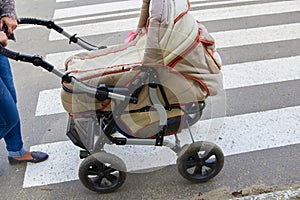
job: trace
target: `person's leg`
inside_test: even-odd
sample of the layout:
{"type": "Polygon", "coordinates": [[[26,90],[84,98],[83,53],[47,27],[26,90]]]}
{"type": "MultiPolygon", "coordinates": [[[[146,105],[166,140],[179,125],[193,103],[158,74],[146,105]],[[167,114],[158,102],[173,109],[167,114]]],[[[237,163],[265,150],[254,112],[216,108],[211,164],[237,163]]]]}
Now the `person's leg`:
{"type": "Polygon", "coordinates": [[[18,157],[23,156],[26,152],[23,145],[20,128],[20,123],[19,116],[16,104],[16,93],[14,87],[10,66],[7,58],[0,54],[0,64],[1,68],[0,73],[0,111],[1,109],[0,116],[0,138],[4,138],[8,152],[9,157],[18,157]]]}
{"type": "Polygon", "coordinates": [[[47,154],[40,152],[32,152],[26,151],[23,147],[23,143],[21,133],[20,121],[18,111],[16,104],[16,92],[14,86],[13,79],[9,63],[7,58],[0,54],[0,107],[0,139],[4,138],[6,143],[6,147],[8,152],[8,157],[11,164],[17,164],[23,162],[40,162],[45,160],[49,157],[47,154]]]}

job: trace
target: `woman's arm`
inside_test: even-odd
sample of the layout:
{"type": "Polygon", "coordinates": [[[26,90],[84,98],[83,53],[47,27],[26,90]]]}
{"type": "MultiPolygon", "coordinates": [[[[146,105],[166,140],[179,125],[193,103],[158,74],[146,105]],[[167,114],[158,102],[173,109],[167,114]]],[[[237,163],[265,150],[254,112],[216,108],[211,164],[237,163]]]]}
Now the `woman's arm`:
{"type": "Polygon", "coordinates": [[[13,0],[2,0],[0,4],[1,8],[1,15],[0,17],[7,16],[9,16],[13,18],[17,19],[17,17],[15,7],[15,1],[13,0]]]}
{"type": "Polygon", "coordinates": [[[140,16],[137,28],[139,29],[137,30],[139,30],[145,27],[147,23],[147,20],[149,16],[149,8],[150,0],[143,0],[142,6],[141,9],[140,16]]]}
{"type": "MultiPolygon", "coordinates": [[[[17,23],[17,19],[15,7],[15,1],[13,0],[3,0],[1,1],[0,2],[1,9],[0,24],[0,29],[1,31],[4,24],[8,27],[6,28],[8,28],[6,33],[9,35],[12,35],[18,24],[17,23]]],[[[13,36],[12,38],[14,38],[13,36]]]]}
{"type": "Polygon", "coordinates": [[[6,35],[3,31],[0,31],[0,45],[1,43],[4,47],[8,45],[7,44],[8,39],[6,35]]]}

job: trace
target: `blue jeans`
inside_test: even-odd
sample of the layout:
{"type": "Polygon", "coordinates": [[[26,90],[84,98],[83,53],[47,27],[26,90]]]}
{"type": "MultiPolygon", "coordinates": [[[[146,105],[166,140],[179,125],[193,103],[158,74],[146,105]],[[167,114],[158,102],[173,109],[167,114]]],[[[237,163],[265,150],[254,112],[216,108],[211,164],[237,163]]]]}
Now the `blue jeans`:
{"type": "Polygon", "coordinates": [[[20,120],[18,110],[16,103],[17,102],[13,79],[11,70],[8,58],[0,54],[0,139],[4,138],[9,157],[19,157],[25,155],[26,151],[23,147],[20,124],[20,120]]]}

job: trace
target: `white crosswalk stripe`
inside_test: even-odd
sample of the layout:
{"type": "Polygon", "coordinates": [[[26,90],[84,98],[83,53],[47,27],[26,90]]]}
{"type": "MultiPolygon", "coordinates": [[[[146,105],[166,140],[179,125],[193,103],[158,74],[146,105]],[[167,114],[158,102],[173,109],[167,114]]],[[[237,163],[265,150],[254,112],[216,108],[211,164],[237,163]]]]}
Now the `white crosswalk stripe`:
{"type": "MultiPolygon", "coordinates": [[[[253,44],[258,44],[285,40],[300,39],[299,29],[300,31],[300,23],[294,23],[294,24],[263,27],[236,30],[211,33],[215,39],[217,48],[223,48],[253,44]]],[[[51,54],[46,57],[50,62],[54,64],[60,68],[63,67],[65,59],[71,55],[80,51],[76,52],[75,50],[70,52],[66,52],[51,54]]],[[[108,30],[104,25],[102,29],[108,30]]],[[[92,33],[85,32],[89,35],[92,33]]],[[[110,30],[114,28],[111,26],[110,30]]],[[[107,26],[110,24],[107,22],[107,26]]],[[[81,35],[86,35],[82,33],[81,35]]]]}
{"type": "Polygon", "coordinates": [[[103,15],[105,13],[110,12],[121,11],[125,9],[123,8],[130,9],[138,9],[141,3],[137,0],[129,0],[131,1],[126,1],[114,2],[102,4],[90,5],[77,7],[73,7],[55,10],[53,18],[57,20],[58,19],[72,17],[79,17],[87,15],[99,14],[103,15]]]}
{"type": "MultiPolygon", "coordinates": [[[[53,17],[57,22],[62,23],[59,19],[75,17],[78,18],[77,21],[83,20],[87,20],[86,18],[82,19],[81,16],[100,14],[105,17],[120,16],[120,14],[124,13],[125,14],[127,15],[132,14],[139,14],[139,10],[141,3],[139,0],[129,0],[131,1],[114,2],[102,4],[75,7],[60,9],[55,10],[54,16],[53,17]],[[104,14],[107,13],[115,12],[118,11],[123,13],[114,14],[104,14]],[[130,9],[135,9],[135,11],[126,11],[127,10],[132,10],[130,9]],[[124,12],[124,8],[126,8],[126,9],[124,12]]],[[[208,2],[201,1],[202,2],[196,1],[190,1],[194,3],[190,6],[192,7],[199,6],[211,5],[232,4],[238,2],[253,2],[256,0],[236,0],[217,2],[210,2],[206,1],[208,2]]],[[[96,17],[92,18],[88,18],[88,20],[93,19],[99,19],[99,17],[96,17]]],[[[75,21],[74,19],[73,22],[75,21]]]]}
{"type": "MultiPolygon", "coordinates": [[[[299,126],[300,110],[300,106],[275,110],[228,117],[224,119],[218,119],[200,121],[192,130],[199,131],[199,134],[195,133],[195,136],[209,135],[209,141],[215,141],[222,149],[225,155],[231,155],[265,149],[300,143],[300,131],[299,126]],[[222,128],[212,131],[212,124],[219,120],[223,121],[222,128]],[[291,124],[287,130],[285,124],[291,124]],[[268,127],[273,127],[272,132],[268,127]],[[210,131],[210,134],[202,134],[210,131]],[[223,140],[216,140],[221,137],[223,140]]],[[[78,150],[71,142],[67,141],[66,142],[47,144],[35,146],[30,150],[42,150],[48,152],[52,159],[46,162],[27,166],[23,187],[29,187],[56,183],[78,179],[77,172],[80,161],[78,154],[78,150]],[[40,175],[36,172],[42,172],[46,170],[47,174],[40,175]],[[62,159],[61,155],[65,155],[62,159]]],[[[171,164],[175,164],[176,156],[171,150],[166,147],[162,147],[154,149],[153,147],[115,146],[110,146],[106,150],[119,156],[126,164],[128,171],[132,171],[159,166],[166,166],[171,164]]],[[[196,140],[208,140],[208,138],[196,138],[196,140]]],[[[188,135],[185,130],[181,136],[188,135]]],[[[183,142],[185,138],[181,140],[183,142]]]]}
{"type": "Polygon", "coordinates": [[[64,2],[77,1],[75,0],[56,0],[57,3],[64,2]]]}
{"type": "MultiPolygon", "coordinates": [[[[285,2],[267,3],[265,4],[241,6],[225,8],[210,9],[198,11],[193,11],[191,12],[195,17],[203,22],[211,21],[216,20],[220,20],[254,16],[264,15],[287,12],[300,11],[299,5],[300,1],[288,1],[290,2],[285,2]]],[[[138,18],[121,19],[112,21],[107,21],[95,23],[83,24],[75,26],[65,27],[64,26],[64,30],[72,33],[76,33],[80,36],[88,36],[101,34],[118,32],[122,31],[126,31],[134,29],[137,23],[138,18]]],[[[51,31],[49,38],[51,41],[55,40],[66,39],[61,35],[54,31],[51,31]]]]}
{"type": "MultiPolygon", "coordinates": [[[[192,130],[196,131],[207,132],[211,131],[210,138],[200,138],[202,134],[195,134],[198,139],[210,139],[220,145],[226,156],[300,143],[300,105],[295,106],[253,113],[248,113],[209,120],[200,121],[192,130]]],[[[140,1],[136,0],[121,1],[106,3],[96,3],[91,5],[72,7],[72,2],[77,0],[56,0],[57,3],[67,3],[71,5],[54,11],[53,19],[62,25],[64,29],[71,33],[76,33],[80,36],[96,36],[104,34],[126,31],[134,29],[137,23],[137,17],[125,17],[131,15],[138,15],[139,11],[140,1]],[[90,22],[93,20],[101,20],[98,22],[90,22]],[[73,25],[67,25],[72,21],[73,25]]],[[[242,63],[224,64],[223,69],[225,90],[236,89],[241,90],[246,87],[300,80],[300,54],[279,58],[256,60],[242,63]]],[[[52,159],[46,162],[33,165],[27,165],[23,187],[30,187],[70,181],[78,179],[77,172],[80,161],[77,148],[69,141],[62,141],[58,143],[43,144],[31,147],[31,150],[40,150],[48,152],[52,159]],[[42,168],[50,173],[41,175],[37,173],[42,168]],[[63,159],[60,155],[66,155],[63,159]]],[[[280,1],[263,3],[259,1],[243,0],[221,1],[216,2],[192,0],[192,8],[199,6],[213,6],[202,10],[196,9],[191,12],[195,17],[203,22],[218,21],[245,18],[296,12],[300,12],[300,1],[280,1]],[[235,5],[235,3],[249,3],[249,5],[235,5]],[[212,8],[217,5],[225,5],[221,7],[212,8]]],[[[213,37],[217,40],[217,48],[222,49],[236,47],[246,47],[250,45],[258,45],[300,39],[300,23],[293,22],[288,24],[279,24],[260,27],[244,28],[212,32],[213,37]]],[[[107,146],[107,151],[118,154],[125,162],[129,170],[136,170],[151,167],[173,164],[176,159],[176,155],[166,148],[142,147],[115,147],[107,146]],[[150,156],[153,158],[148,163],[144,156],[150,156]],[[134,154],[140,152],[139,156],[132,156],[134,148],[134,154]]],[[[35,115],[37,117],[65,113],[60,101],[60,87],[40,92],[35,115]]],[[[49,53],[45,59],[62,70],[66,58],[83,50],[49,53]]],[[[51,30],[49,37],[50,41],[57,42],[65,38],[51,30]]],[[[185,140],[183,132],[181,137],[185,140]]]]}

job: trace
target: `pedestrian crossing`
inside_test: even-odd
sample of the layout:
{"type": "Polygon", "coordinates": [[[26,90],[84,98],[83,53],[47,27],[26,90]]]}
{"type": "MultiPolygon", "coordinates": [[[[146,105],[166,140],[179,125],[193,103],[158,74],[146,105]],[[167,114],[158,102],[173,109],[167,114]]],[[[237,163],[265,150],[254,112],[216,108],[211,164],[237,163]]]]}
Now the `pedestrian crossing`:
{"type": "MultiPolygon", "coordinates": [[[[250,62],[234,64],[230,65],[224,65],[222,70],[224,77],[224,88],[226,89],[239,88],[258,85],[262,84],[266,84],[300,79],[300,69],[299,65],[300,61],[300,56],[290,57],[284,58],[250,62]],[[251,74],[251,77],[248,75],[251,74]]],[[[61,113],[65,112],[60,100],[60,88],[54,88],[56,89],[45,90],[40,92],[36,110],[35,115],[38,116],[48,115],[61,113]],[[50,99],[51,105],[49,102],[50,99]]]]}
{"type": "MultiPolygon", "coordinates": [[[[225,156],[234,155],[242,153],[278,147],[300,143],[299,125],[300,113],[300,106],[291,107],[263,112],[252,113],[210,120],[206,120],[200,121],[197,125],[192,127],[196,141],[212,141],[221,147],[225,156]]],[[[41,163],[27,166],[23,184],[23,188],[57,183],[75,180],[78,180],[77,171],[81,161],[78,155],[79,149],[73,145],[70,141],[65,141],[61,142],[39,145],[31,147],[32,150],[46,151],[51,156],[51,160],[41,163]],[[49,173],[44,173],[45,170],[49,173]]],[[[147,170],[154,168],[176,164],[176,154],[166,147],[153,148],[155,147],[142,147],[127,145],[129,146],[106,146],[105,151],[120,156],[126,165],[128,171],[147,170]]],[[[192,141],[180,134],[182,144],[189,143],[192,141]]]]}
{"type": "MultiPolygon", "coordinates": [[[[196,139],[213,141],[221,147],[226,156],[300,143],[300,101],[294,106],[279,108],[271,110],[228,116],[200,121],[193,129],[196,133],[196,139]]],[[[250,17],[259,17],[270,16],[285,13],[300,12],[300,1],[257,1],[245,0],[215,1],[191,0],[191,13],[203,23],[215,22],[222,23],[229,20],[240,19],[241,28],[233,30],[210,30],[217,43],[218,50],[240,47],[245,48],[252,45],[274,44],[274,50],[279,47],[275,43],[279,42],[300,39],[300,21],[294,22],[248,28],[243,28],[243,19],[250,17]]],[[[71,33],[76,33],[81,37],[90,37],[129,31],[135,28],[139,11],[140,1],[136,0],[120,1],[90,4],[88,0],[86,6],[71,6],[77,0],[56,0],[56,4],[65,3],[67,7],[54,10],[53,19],[67,31],[71,33]]],[[[225,92],[234,89],[238,90],[242,93],[246,87],[256,87],[260,85],[272,84],[291,81],[296,81],[300,79],[300,52],[296,55],[250,61],[241,63],[224,64],[223,68],[225,92]]],[[[31,150],[40,150],[48,152],[51,157],[47,162],[27,166],[23,184],[24,188],[42,185],[53,184],[67,181],[78,180],[77,172],[80,161],[77,148],[69,140],[56,143],[43,144],[31,147],[31,150]],[[38,174],[39,171],[46,171],[50,172],[46,174],[38,174]]],[[[176,161],[176,155],[166,148],[142,147],[113,147],[107,146],[107,151],[120,155],[124,160],[129,170],[135,171],[141,169],[172,164],[176,161]],[[152,157],[147,161],[146,157],[152,157]]],[[[36,117],[65,113],[60,101],[60,88],[44,90],[40,92],[35,113],[36,117]]],[[[66,58],[83,50],[55,52],[46,55],[46,60],[62,69],[66,58]]],[[[56,42],[65,39],[60,35],[51,31],[49,35],[49,41],[56,42]]],[[[264,49],[258,49],[257,53],[264,54],[264,49]]],[[[248,102],[243,102],[246,106],[248,102]]]]}
{"type": "MultiPolygon", "coordinates": [[[[230,19],[246,17],[272,14],[299,11],[298,1],[291,1],[287,2],[283,1],[283,2],[268,3],[256,5],[247,5],[241,6],[211,9],[203,10],[191,11],[192,14],[203,23],[210,21],[230,19]]],[[[80,23],[84,19],[80,18],[76,21],[81,24],[73,26],[63,28],[70,33],[76,33],[81,36],[90,36],[94,35],[110,33],[114,33],[122,31],[127,31],[135,29],[138,20],[138,16],[133,18],[124,19],[118,19],[111,21],[105,21],[94,23],[84,24],[80,23]]],[[[50,41],[65,39],[62,35],[54,31],[51,31],[49,38],[50,41]]],[[[66,15],[61,14],[57,14],[54,16],[54,20],[59,19],[64,16],[65,17],[66,15]]],[[[66,12],[67,13],[74,13],[69,11],[62,11],[62,13],[66,12]]],[[[84,10],[86,8],[80,8],[84,10]]],[[[193,8],[193,5],[190,6],[193,8]]]]}
{"type": "MultiPolygon", "coordinates": [[[[55,10],[53,18],[60,23],[66,23],[78,21],[83,21],[99,19],[103,19],[111,17],[129,15],[134,15],[132,14],[139,15],[140,2],[137,0],[132,0],[130,1],[114,2],[96,5],[92,5],[76,7],[67,8],[59,9],[55,10]],[[87,16],[98,14],[98,16],[89,17],[87,16]],[[76,19],[69,20],[66,18],[74,18],[76,19]]],[[[209,0],[203,1],[189,1],[192,3],[192,7],[209,5],[213,5],[232,4],[238,2],[254,2],[254,0],[236,0],[217,2],[209,2],[209,0]]]]}

